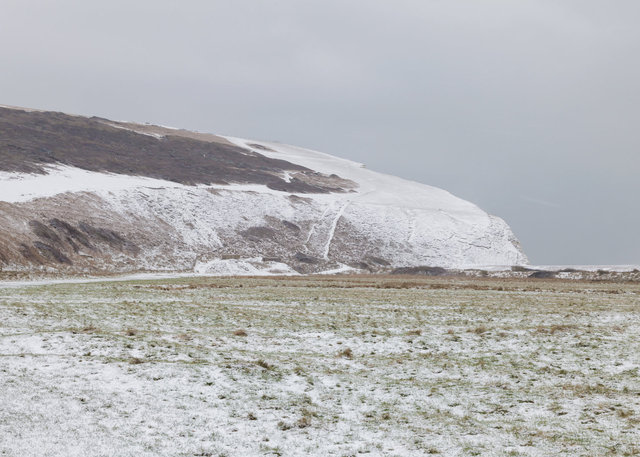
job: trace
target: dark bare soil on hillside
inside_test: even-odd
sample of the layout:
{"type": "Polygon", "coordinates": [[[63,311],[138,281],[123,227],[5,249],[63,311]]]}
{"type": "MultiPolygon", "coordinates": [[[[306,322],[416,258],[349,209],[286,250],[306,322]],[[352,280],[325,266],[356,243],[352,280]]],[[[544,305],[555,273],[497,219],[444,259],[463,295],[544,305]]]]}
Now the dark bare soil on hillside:
{"type": "Polygon", "coordinates": [[[0,171],[14,172],[43,173],[46,166],[58,164],[72,166],[92,171],[144,176],[172,181],[190,185],[240,183],[264,184],[278,190],[301,193],[312,192],[340,192],[344,190],[340,186],[344,180],[325,177],[303,167],[286,161],[269,158],[223,141],[205,141],[177,133],[159,138],[116,127],[103,119],[67,115],[62,113],[25,111],[0,107],[0,171]],[[291,182],[284,181],[280,176],[285,171],[297,172],[291,182]]]}

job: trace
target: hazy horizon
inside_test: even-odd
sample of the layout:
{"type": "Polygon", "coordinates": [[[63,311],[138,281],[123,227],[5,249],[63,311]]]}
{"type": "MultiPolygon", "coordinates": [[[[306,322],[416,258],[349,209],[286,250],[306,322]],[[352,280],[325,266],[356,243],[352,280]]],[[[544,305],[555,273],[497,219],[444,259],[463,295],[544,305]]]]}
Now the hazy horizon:
{"type": "Polygon", "coordinates": [[[189,1],[88,4],[66,0],[54,3],[7,1],[0,22],[0,50],[5,70],[0,76],[1,104],[152,123],[248,138],[281,141],[364,162],[368,168],[441,187],[508,221],[533,264],[640,264],[640,243],[636,240],[640,225],[640,62],[640,32],[635,24],[640,5],[627,0],[610,4],[594,1],[427,1],[311,1],[303,5],[287,0],[270,3],[189,1]]]}

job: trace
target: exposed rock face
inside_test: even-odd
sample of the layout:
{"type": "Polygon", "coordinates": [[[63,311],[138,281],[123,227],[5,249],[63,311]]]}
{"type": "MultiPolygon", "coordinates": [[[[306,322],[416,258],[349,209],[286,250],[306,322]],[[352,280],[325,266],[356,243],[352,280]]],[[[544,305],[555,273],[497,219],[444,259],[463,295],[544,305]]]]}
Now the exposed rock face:
{"type": "Polygon", "coordinates": [[[0,266],[6,270],[53,270],[70,272],[156,270],[195,270],[199,272],[316,272],[349,267],[373,271],[383,268],[421,266],[460,267],[482,265],[506,265],[526,263],[526,258],[508,226],[501,220],[440,189],[367,170],[359,164],[320,153],[284,145],[236,139],[147,125],[117,123],[101,119],[0,108],[0,266]]]}

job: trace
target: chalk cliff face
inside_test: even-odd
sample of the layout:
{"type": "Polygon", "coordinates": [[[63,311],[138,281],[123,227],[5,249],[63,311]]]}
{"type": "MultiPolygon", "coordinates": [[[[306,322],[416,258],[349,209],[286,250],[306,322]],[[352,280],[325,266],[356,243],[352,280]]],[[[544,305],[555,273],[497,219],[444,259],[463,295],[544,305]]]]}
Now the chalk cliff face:
{"type": "Polygon", "coordinates": [[[354,269],[373,271],[393,267],[421,265],[452,267],[523,264],[527,262],[513,233],[503,221],[441,189],[370,171],[358,163],[297,147],[158,127],[7,107],[0,109],[0,267],[5,270],[47,270],[67,272],[158,270],[185,270],[224,274],[305,273],[354,269]]]}

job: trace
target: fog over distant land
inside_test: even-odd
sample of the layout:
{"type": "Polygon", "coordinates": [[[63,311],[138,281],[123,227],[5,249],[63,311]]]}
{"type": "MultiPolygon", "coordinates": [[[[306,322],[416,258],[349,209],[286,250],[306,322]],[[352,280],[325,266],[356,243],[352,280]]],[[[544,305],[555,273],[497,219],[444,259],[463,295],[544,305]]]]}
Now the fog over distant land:
{"type": "Polygon", "coordinates": [[[205,1],[25,1],[5,0],[0,17],[0,103],[161,124],[256,139],[277,140],[360,161],[370,168],[441,187],[505,219],[520,239],[533,264],[640,264],[640,2],[631,0],[611,2],[588,0],[415,0],[205,1]]]}

